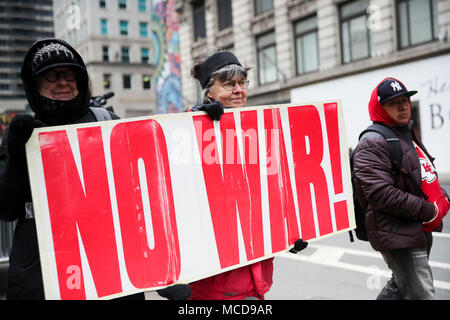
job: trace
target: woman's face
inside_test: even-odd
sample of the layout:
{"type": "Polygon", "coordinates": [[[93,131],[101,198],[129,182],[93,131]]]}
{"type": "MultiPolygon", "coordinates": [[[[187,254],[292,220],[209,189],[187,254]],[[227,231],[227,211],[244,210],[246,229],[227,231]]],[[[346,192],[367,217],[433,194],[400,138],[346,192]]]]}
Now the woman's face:
{"type": "Polygon", "coordinates": [[[38,90],[40,95],[54,100],[71,100],[75,98],[79,93],[77,88],[76,73],[73,69],[66,67],[55,67],[57,68],[52,68],[46,72],[38,78],[38,90]]]}
{"type": "Polygon", "coordinates": [[[219,101],[224,107],[238,108],[246,105],[247,98],[247,94],[248,80],[241,78],[236,78],[223,82],[217,79],[216,78],[214,83],[210,89],[207,95],[211,99],[219,101]]]}

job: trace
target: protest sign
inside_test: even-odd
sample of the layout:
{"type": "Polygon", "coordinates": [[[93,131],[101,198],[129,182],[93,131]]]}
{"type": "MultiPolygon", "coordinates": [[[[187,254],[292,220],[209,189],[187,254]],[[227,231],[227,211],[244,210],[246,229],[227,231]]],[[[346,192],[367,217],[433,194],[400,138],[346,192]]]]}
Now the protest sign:
{"type": "Polygon", "coordinates": [[[297,239],[312,240],[355,228],[347,144],[345,137],[341,102],[337,100],[313,103],[227,109],[220,121],[213,121],[203,112],[173,114],[36,129],[26,146],[46,299],[84,299],[111,298],[162,287],[176,283],[187,283],[271,257],[288,249],[297,239]]]}

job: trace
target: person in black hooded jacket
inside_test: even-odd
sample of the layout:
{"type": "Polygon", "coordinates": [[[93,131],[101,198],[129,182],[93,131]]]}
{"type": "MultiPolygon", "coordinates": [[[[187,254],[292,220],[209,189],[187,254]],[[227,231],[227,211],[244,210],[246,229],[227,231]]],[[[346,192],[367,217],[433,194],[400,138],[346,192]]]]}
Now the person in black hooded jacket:
{"type": "MultiPolygon", "coordinates": [[[[85,65],[81,57],[76,50],[63,40],[55,39],[44,39],[34,43],[25,55],[21,71],[21,75],[28,102],[35,115],[21,114],[14,117],[0,145],[0,202],[2,206],[0,213],[0,220],[11,221],[17,220],[13,243],[9,259],[7,300],[24,299],[45,299],[39,256],[39,251],[35,223],[32,212],[32,200],[26,158],[25,145],[31,135],[34,128],[50,126],[76,124],[97,121],[95,116],[89,107],[90,100],[89,79],[85,65]]],[[[188,298],[190,294],[189,286],[182,284],[178,284],[157,291],[159,295],[170,300],[183,300],[188,298]]],[[[144,292],[119,298],[127,300],[145,300],[144,292]]],[[[109,111],[111,119],[120,119],[117,115],[109,111]]]]}
{"type": "MultiPolygon", "coordinates": [[[[32,213],[31,195],[26,162],[25,145],[35,127],[39,127],[82,123],[97,121],[89,107],[90,97],[88,73],[81,57],[68,43],[57,39],[44,39],[34,43],[26,54],[22,65],[21,76],[28,102],[35,115],[27,114],[21,114],[14,117],[0,145],[0,199],[2,206],[0,212],[0,219],[8,221],[17,221],[9,262],[7,299],[45,299],[40,265],[38,245],[35,224],[32,213]]],[[[115,113],[110,112],[112,119],[120,119],[115,113]]]]}

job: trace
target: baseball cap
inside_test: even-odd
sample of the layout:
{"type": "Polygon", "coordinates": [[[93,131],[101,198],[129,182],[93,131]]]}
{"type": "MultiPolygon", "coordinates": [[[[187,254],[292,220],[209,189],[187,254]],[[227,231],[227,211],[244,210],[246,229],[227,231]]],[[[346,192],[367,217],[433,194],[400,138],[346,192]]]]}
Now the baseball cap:
{"type": "Polygon", "coordinates": [[[378,99],[381,105],[388,101],[399,96],[403,95],[409,97],[417,93],[417,91],[408,91],[401,81],[393,78],[387,78],[381,83],[379,85],[377,89],[378,99]]]}

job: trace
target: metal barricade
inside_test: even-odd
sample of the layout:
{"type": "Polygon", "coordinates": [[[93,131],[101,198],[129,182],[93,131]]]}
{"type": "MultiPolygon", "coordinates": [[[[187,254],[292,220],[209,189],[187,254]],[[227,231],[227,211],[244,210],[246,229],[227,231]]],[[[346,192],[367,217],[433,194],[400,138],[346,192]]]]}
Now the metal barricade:
{"type": "Polygon", "coordinates": [[[0,221],[0,261],[4,260],[8,260],[8,259],[12,244],[14,230],[16,222],[12,222],[0,221]]]}

